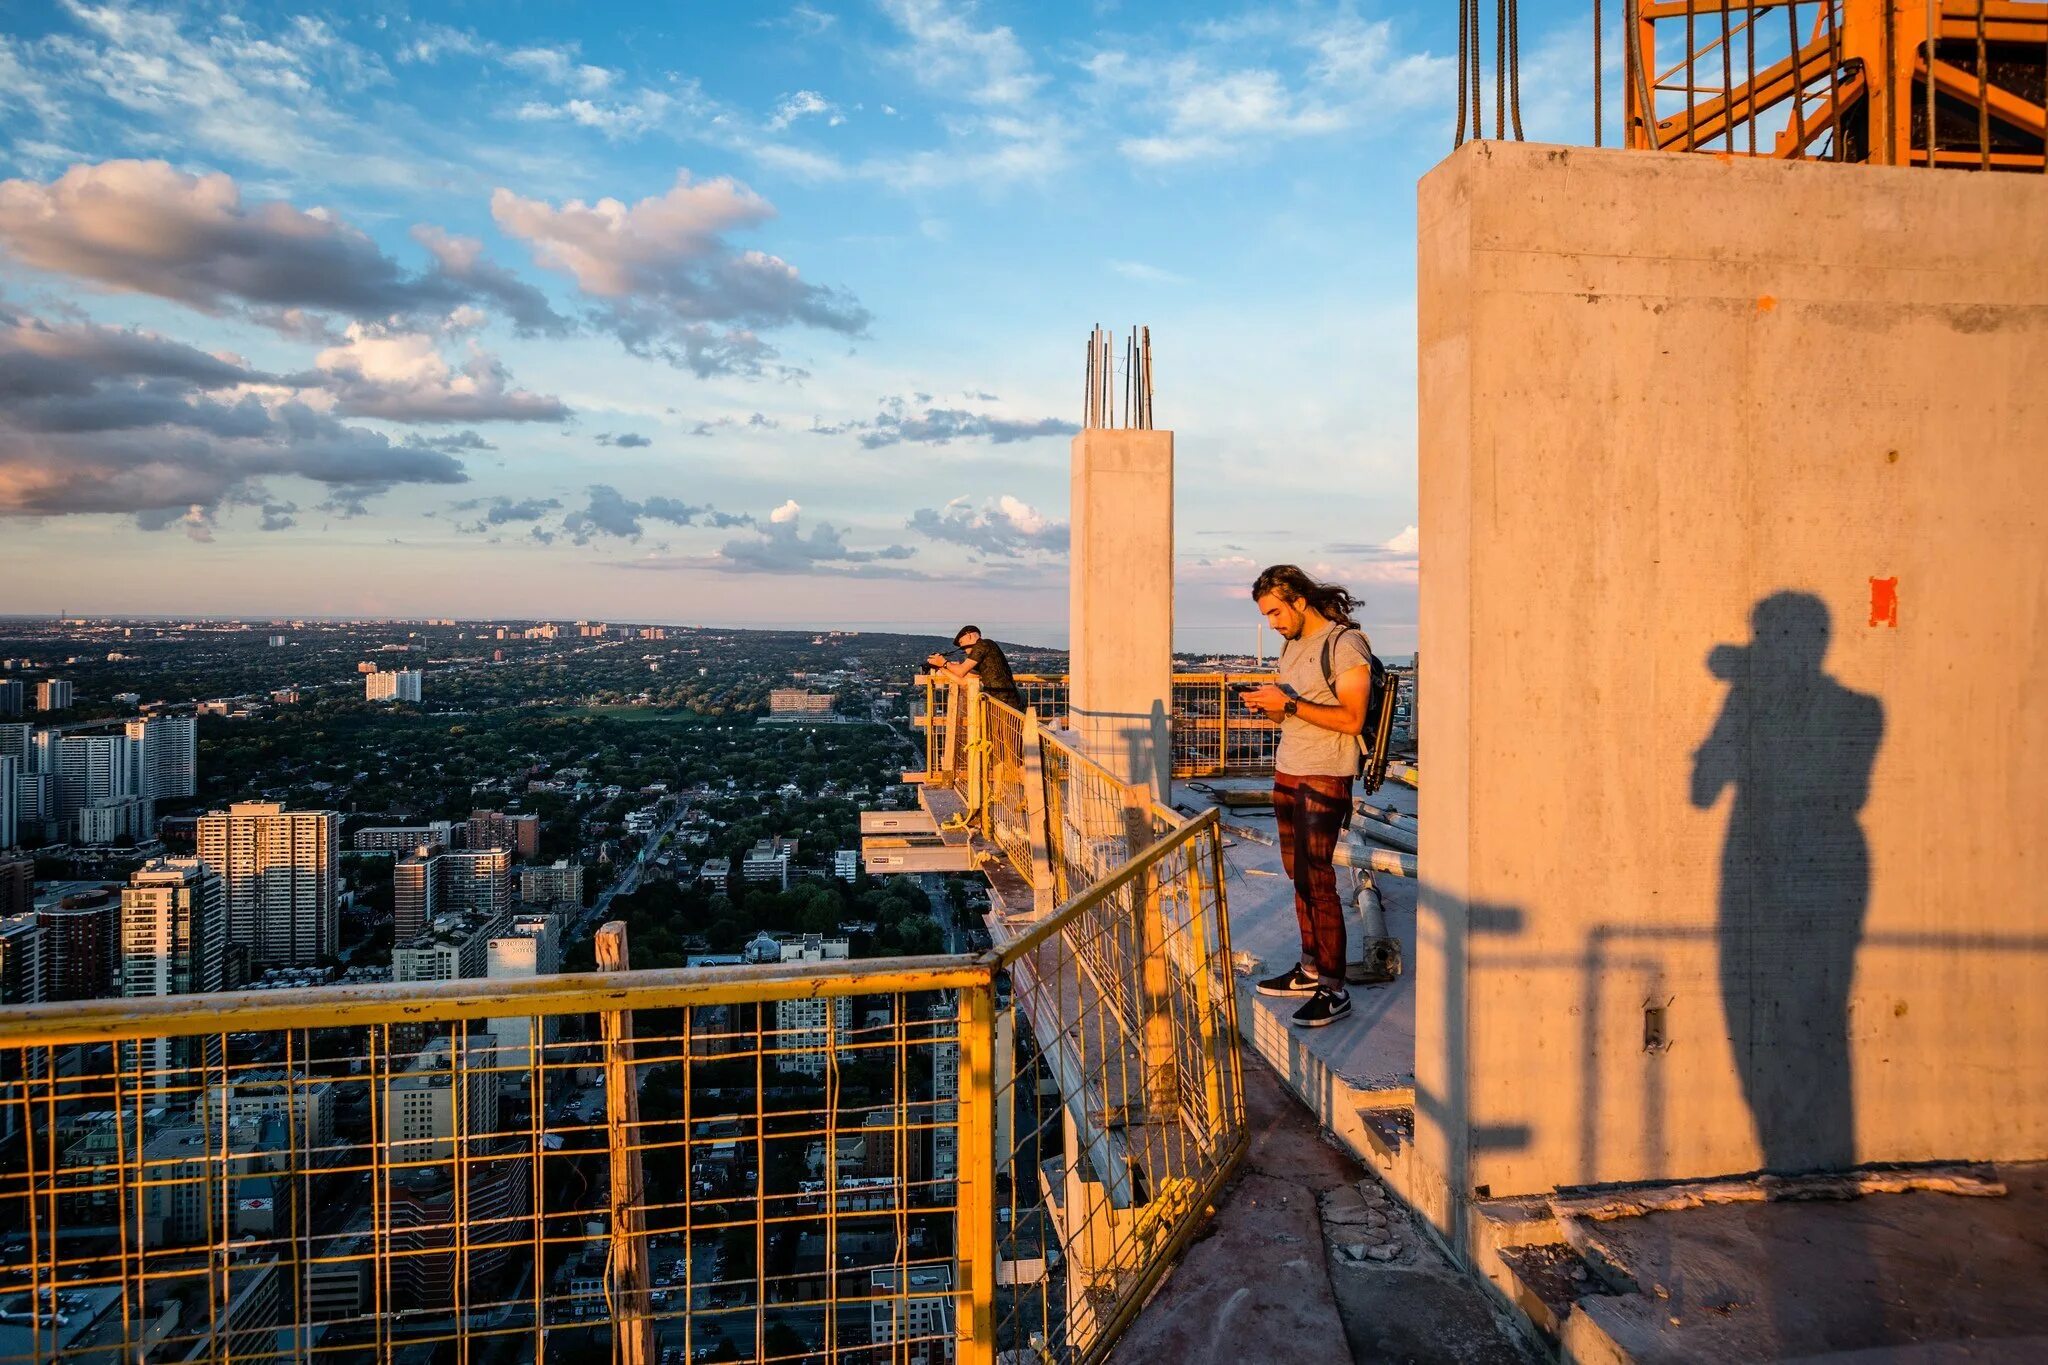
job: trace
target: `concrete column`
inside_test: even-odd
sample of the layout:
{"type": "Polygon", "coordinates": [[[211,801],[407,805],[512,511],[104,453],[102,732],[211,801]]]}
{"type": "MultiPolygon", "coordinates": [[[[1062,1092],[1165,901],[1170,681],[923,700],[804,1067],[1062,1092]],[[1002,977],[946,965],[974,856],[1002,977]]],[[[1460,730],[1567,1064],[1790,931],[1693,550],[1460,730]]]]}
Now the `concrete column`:
{"type": "Polygon", "coordinates": [[[1170,794],[1173,607],[1173,433],[1155,429],[1087,429],[1071,443],[1070,723],[1085,751],[1127,783],[1148,783],[1163,801],[1170,794]]]}

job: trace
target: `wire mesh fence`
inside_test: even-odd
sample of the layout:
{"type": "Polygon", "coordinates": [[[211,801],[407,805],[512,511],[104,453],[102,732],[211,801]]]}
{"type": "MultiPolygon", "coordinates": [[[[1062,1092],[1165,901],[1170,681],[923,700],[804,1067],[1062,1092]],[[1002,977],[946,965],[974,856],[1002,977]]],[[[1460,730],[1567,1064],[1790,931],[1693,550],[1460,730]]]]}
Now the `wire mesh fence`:
{"type": "Polygon", "coordinates": [[[546,992],[395,986],[153,1001],[150,1009],[21,1007],[0,1013],[9,1076],[0,1104],[0,1360],[508,1359],[700,1358],[869,1360],[877,1344],[894,1358],[940,1358],[954,1343],[959,1285],[961,992],[988,991],[988,969],[947,958],[919,965],[883,962],[717,974],[674,972],[548,978],[546,992]]]}
{"type": "Polygon", "coordinates": [[[1034,1360],[1099,1360],[1204,1213],[1243,1150],[1245,1130],[1217,824],[1212,816],[1176,828],[1000,952],[1011,1031],[995,1086],[999,1264],[995,1333],[998,1350],[1034,1360]]]}
{"type": "MultiPolygon", "coordinates": [[[[1183,824],[1123,791],[1123,859],[1088,864],[1086,889],[996,952],[974,957],[785,964],[8,1007],[0,1012],[0,1361],[95,1360],[981,1360],[1013,1346],[1053,1362],[1097,1360],[1198,1219],[1244,1143],[1227,926],[1214,818],[1183,824]]],[[[1107,788],[1068,757],[1079,820],[1106,814],[1107,788]]]]}

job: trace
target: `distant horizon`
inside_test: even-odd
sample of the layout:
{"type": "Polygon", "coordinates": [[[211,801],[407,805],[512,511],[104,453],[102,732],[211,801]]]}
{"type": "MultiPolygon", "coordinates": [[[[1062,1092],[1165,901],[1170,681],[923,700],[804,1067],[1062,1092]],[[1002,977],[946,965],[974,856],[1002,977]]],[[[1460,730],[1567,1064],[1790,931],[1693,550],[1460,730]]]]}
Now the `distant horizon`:
{"type": "MultiPolygon", "coordinates": [[[[538,616],[471,616],[455,614],[383,615],[294,612],[279,613],[235,612],[178,613],[70,611],[45,613],[0,611],[0,623],[57,623],[68,619],[98,622],[225,623],[270,626],[297,620],[317,623],[422,624],[435,619],[453,621],[457,627],[586,622],[625,627],[644,627],[743,632],[823,633],[832,631],[946,638],[958,627],[924,622],[875,621],[852,623],[753,622],[744,624],[698,620],[688,621],[553,614],[538,616]]],[[[1066,652],[1065,625],[1061,625],[1057,642],[1002,633],[991,626],[990,637],[1004,643],[1066,652]]],[[[1225,645],[1191,645],[1176,639],[1175,654],[1254,655],[1254,648],[1225,645]]],[[[1253,622],[1241,626],[1177,627],[1176,636],[1187,630],[1235,631],[1249,645],[1256,631],[1253,622]]],[[[1386,663],[1402,663],[1412,658],[1412,651],[1389,650],[1374,637],[1374,649],[1386,663]]],[[[1270,631],[1258,633],[1259,657],[1275,657],[1277,638],[1270,631]]]]}

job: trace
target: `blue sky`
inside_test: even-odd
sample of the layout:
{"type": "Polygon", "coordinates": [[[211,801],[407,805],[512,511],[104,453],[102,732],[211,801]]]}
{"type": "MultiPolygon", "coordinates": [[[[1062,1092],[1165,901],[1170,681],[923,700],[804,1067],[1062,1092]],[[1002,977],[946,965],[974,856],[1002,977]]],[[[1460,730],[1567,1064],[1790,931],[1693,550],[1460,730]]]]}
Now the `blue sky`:
{"type": "MultiPolygon", "coordinates": [[[[1242,589],[1261,564],[1292,559],[1352,582],[1383,652],[1412,648],[1415,574],[1413,183],[1450,148],[1456,14],[1448,6],[964,4],[949,0],[820,0],[792,5],[364,5],[339,8],[0,6],[0,611],[520,615],[881,628],[976,620],[1000,638],[1061,642],[1068,454],[1089,327],[1153,328],[1158,423],[1177,432],[1182,647],[1248,647],[1254,619],[1242,589]]],[[[1525,114],[1530,134],[1583,140],[1584,19],[1535,8],[1524,15],[1525,114]]]]}

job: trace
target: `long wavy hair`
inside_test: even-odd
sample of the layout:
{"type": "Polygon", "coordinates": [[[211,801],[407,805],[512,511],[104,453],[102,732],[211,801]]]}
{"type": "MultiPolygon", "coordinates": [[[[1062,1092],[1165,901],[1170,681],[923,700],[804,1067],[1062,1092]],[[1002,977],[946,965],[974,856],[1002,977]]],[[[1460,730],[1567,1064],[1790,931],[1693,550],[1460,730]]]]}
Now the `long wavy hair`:
{"type": "Polygon", "coordinates": [[[1250,590],[1254,600],[1270,593],[1278,593],[1287,599],[1303,601],[1320,615],[1341,625],[1357,626],[1354,613],[1360,602],[1349,590],[1339,584],[1320,582],[1295,565],[1282,564],[1269,567],[1260,573],[1250,590]]]}

